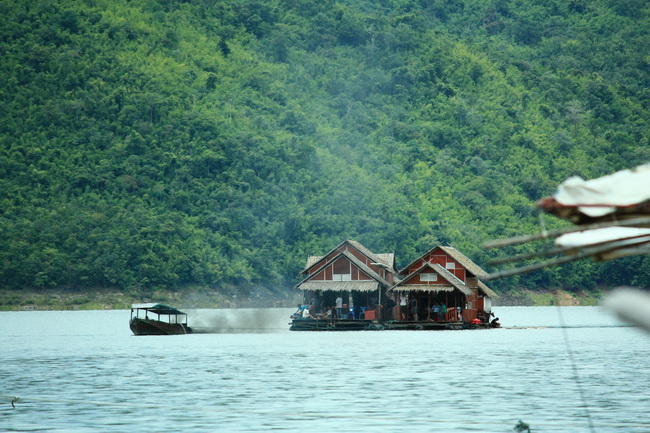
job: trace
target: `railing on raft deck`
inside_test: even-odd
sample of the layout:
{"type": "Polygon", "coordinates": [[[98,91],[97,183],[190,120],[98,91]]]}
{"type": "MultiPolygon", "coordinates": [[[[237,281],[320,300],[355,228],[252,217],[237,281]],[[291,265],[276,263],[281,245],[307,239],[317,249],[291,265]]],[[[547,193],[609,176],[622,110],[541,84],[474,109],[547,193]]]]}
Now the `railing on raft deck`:
{"type": "Polygon", "coordinates": [[[459,312],[457,307],[449,307],[445,316],[445,320],[449,322],[454,322],[461,321],[464,319],[461,317],[459,317],[459,312]]]}

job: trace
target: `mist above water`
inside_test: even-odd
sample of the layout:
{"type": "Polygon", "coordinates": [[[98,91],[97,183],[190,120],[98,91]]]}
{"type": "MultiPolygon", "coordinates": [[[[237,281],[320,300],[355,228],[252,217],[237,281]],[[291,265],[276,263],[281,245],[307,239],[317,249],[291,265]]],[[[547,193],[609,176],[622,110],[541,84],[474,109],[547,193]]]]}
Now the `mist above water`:
{"type": "Polygon", "coordinates": [[[228,309],[194,310],[188,311],[188,319],[189,325],[195,333],[262,333],[284,331],[289,331],[290,316],[293,310],[282,308],[272,308],[270,309],[228,309]]]}

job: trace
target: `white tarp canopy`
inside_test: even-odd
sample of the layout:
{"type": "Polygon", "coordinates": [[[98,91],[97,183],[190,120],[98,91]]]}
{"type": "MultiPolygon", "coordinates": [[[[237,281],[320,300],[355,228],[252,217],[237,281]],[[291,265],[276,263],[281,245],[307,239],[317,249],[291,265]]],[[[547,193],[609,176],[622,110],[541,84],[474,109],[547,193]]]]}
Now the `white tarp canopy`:
{"type": "Polygon", "coordinates": [[[646,241],[650,241],[650,229],[627,227],[610,227],[566,234],[556,239],[555,244],[560,247],[571,248],[579,248],[587,246],[629,239],[638,239],[639,242],[646,241]]]}
{"type": "Polygon", "coordinates": [[[570,177],[560,184],[554,196],[555,200],[564,206],[576,206],[584,214],[593,217],[598,217],[614,212],[617,207],[626,207],[650,200],[650,163],[628,170],[623,170],[616,173],[587,181],[577,176],[570,177]]]}
{"type": "Polygon", "coordinates": [[[644,255],[650,253],[650,229],[643,228],[623,227],[609,227],[607,228],[588,230],[582,232],[568,233],[556,239],[555,244],[560,247],[568,250],[574,249],[583,253],[589,253],[596,260],[610,260],[616,258],[634,255],[644,255]]]}

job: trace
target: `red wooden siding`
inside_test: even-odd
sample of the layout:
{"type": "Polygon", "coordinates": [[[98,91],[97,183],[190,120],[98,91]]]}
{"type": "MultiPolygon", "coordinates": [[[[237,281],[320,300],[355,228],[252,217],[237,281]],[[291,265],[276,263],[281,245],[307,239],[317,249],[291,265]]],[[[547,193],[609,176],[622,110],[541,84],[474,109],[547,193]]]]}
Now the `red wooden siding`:
{"type": "Polygon", "coordinates": [[[347,259],[343,257],[341,257],[334,261],[333,265],[333,273],[336,274],[351,274],[351,262],[347,259]]]}
{"type": "Polygon", "coordinates": [[[411,274],[423,266],[424,262],[423,260],[419,260],[408,270],[408,274],[411,274]]]}
{"type": "Polygon", "coordinates": [[[341,257],[332,263],[331,263],[325,268],[318,271],[316,275],[313,276],[312,280],[319,281],[330,281],[334,280],[334,274],[340,275],[341,274],[349,274],[352,281],[360,280],[365,281],[371,280],[373,279],[346,258],[341,257]]]}
{"type": "MultiPolygon", "coordinates": [[[[387,276],[387,272],[382,268],[381,268],[371,264],[375,262],[370,259],[358,250],[351,245],[345,244],[338,249],[332,252],[331,256],[334,256],[340,252],[345,251],[351,254],[373,271],[384,278],[387,276]]],[[[363,277],[358,279],[371,279],[363,277]]]]}
{"type": "Polygon", "coordinates": [[[426,271],[419,273],[403,283],[405,285],[418,285],[422,284],[437,285],[448,285],[449,283],[441,276],[439,276],[436,272],[432,271],[426,271]],[[426,280],[422,279],[422,274],[431,275],[438,275],[438,277],[436,281],[426,280]]]}
{"type": "Polygon", "coordinates": [[[453,259],[446,253],[438,248],[429,253],[415,263],[408,271],[411,274],[423,266],[426,261],[433,264],[439,264],[459,279],[464,282],[466,281],[466,270],[460,263],[453,259]],[[446,268],[449,263],[455,264],[453,269],[446,268]]]}
{"type": "Polygon", "coordinates": [[[466,308],[462,311],[463,321],[468,322],[478,317],[478,310],[483,311],[483,304],[482,300],[478,295],[478,289],[473,287],[472,292],[473,292],[472,296],[468,296],[466,300],[466,308]]]}
{"type": "MultiPolygon", "coordinates": [[[[332,260],[343,251],[353,255],[357,259],[378,275],[386,280],[390,284],[394,284],[394,274],[381,267],[373,265],[374,261],[366,256],[351,244],[345,243],[329,253],[320,260],[312,265],[306,272],[314,280],[333,280],[333,274],[345,273],[340,269],[336,268],[335,270],[330,266],[326,269],[320,268],[325,264],[332,260]]],[[[338,263],[344,259],[350,268],[351,280],[357,280],[368,281],[374,279],[366,274],[355,265],[353,265],[348,259],[340,258],[335,262],[338,263]]]]}

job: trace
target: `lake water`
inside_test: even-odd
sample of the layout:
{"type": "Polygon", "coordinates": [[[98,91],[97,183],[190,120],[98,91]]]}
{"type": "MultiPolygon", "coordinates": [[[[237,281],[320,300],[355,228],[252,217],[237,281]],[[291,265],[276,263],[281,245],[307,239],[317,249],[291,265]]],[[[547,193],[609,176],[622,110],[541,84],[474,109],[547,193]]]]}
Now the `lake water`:
{"type": "Polygon", "coordinates": [[[219,326],[221,333],[174,336],[133,336],[128,327],[129,311],[0,312],[0,432],[199,432],[222,431],[245,432],[270,431],[358,432],[444,432],[449,431],[510,432],[521,419],[535,432],[650,432],[650,334],[625,326],[597,307],[497,307],[495,311],[505,328],[489,330],[439,331],[289,332],[288,317],[293,310],[190,310],[190,326],[219,326]]]}

